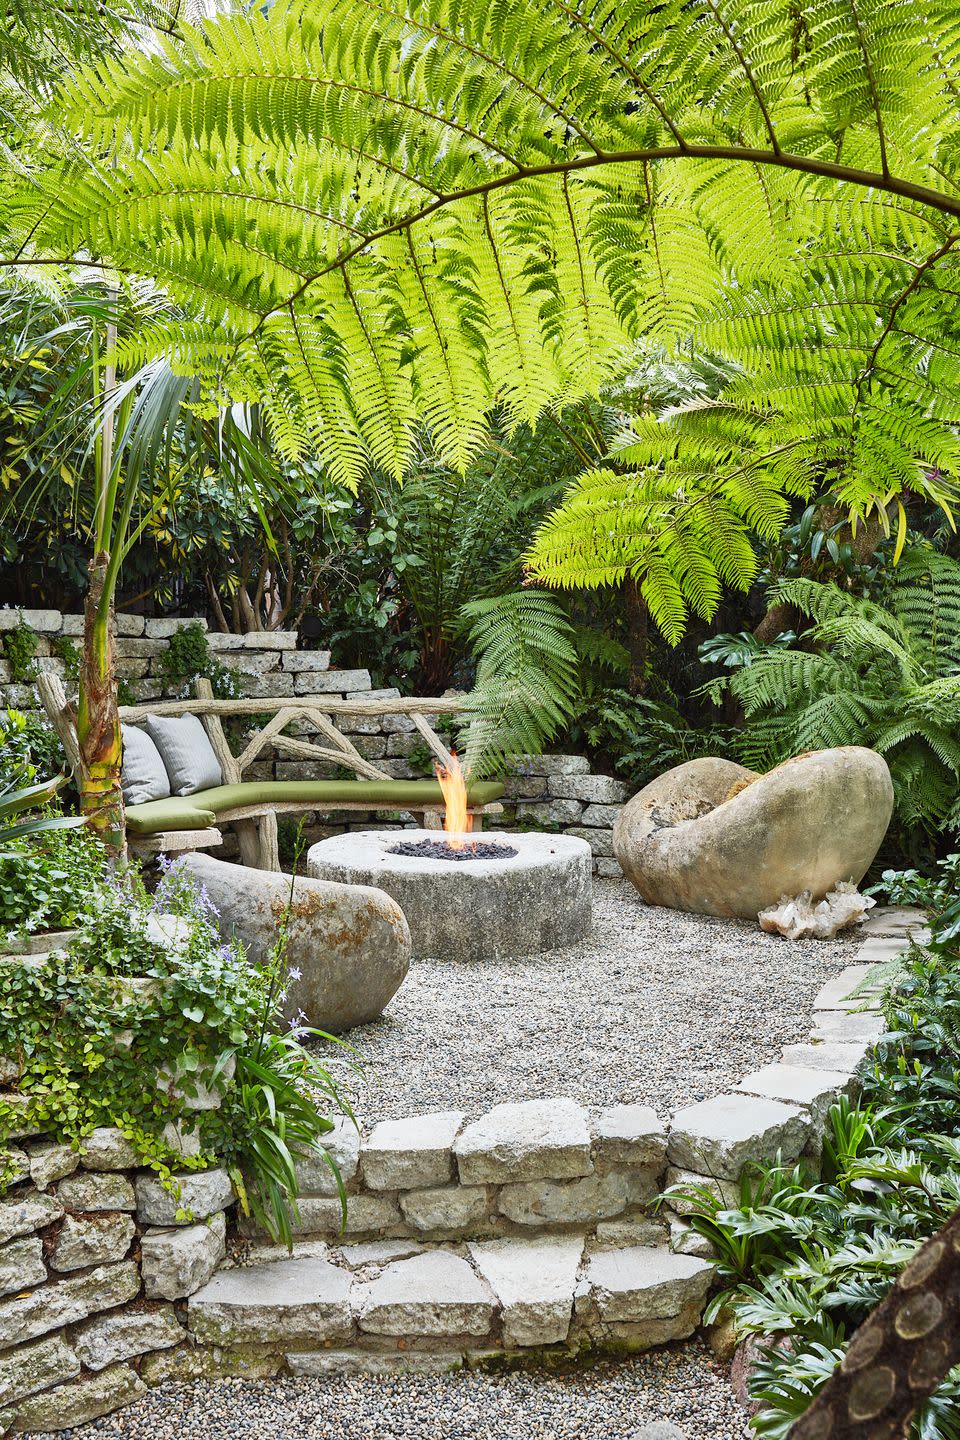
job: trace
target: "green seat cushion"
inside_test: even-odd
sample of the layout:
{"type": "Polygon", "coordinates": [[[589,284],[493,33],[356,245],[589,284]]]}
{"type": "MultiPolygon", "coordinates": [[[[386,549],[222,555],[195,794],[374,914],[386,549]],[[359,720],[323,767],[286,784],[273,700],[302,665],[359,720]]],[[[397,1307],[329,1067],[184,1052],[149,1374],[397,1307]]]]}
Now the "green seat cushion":
{"type": "Polygon", "coordinates": [[[216,815],[211,811],[195,804],[196,796],[173,797],[127,806],[125,812],[127,829],[136,834],[150,835],[163,831],[204,829],[216,825],[216,815]]]}
{"type": "MultiPolygon", "coordinates": [[[[420,806],[438,806],[443,803],[439,783],[429,780],[384,780],[260,781],[218,786],[186,797],[174,797],[126,807],[127,827],[136,834],[153,834],[163,830],[189,830],[206,828],[215,824],[218,815],[243,807],[265,807],[275,803],[302,805],[306,808],[336,809],[338,804],[366,802],[370,809],[416,809],[420,806]]],[[[497,781],[478,781],[468,786],[468,802],[473,808],[490,804],[503,794],[504,786],[497,781]]]]}

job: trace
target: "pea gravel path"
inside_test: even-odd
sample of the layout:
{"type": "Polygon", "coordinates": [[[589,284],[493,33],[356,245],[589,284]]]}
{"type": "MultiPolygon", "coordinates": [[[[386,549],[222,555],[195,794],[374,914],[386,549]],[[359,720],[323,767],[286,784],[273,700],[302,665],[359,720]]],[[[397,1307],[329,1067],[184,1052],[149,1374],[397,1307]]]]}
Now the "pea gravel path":
{"type": "Polygon", "coordinates": [[[594,929],[580,944],[534,957],[485,964],[427,960],[415,961],[403,986],[379,1022],[352,1031],[348,1038],[368,1065],[363,1081],[347,1076],[358,1116],[364,1123],[434,1110],[460,1109],[473,1117],[501,1101],[568,1095],[592,1106],[628,1101],[651,1104],[664,1119],[675,1109],[721,1092],[751,1070],[778,1058],[783,1045],[808,1038],[814,997],[824,982],[851,960],[859,939],[854,931],[834,941],[789,941],[762,933],[757,924],[690,915],[644,904],[626,881],[606,880],[594,882],[594,929]]]}
{"type": "Polygon", "coordinates": [[[167,1383],[115,1416],[66,1432],[74,1440],[613,1440],[639,1440],[645,1424],[671,1420],[688,1440],[743,1440],[750,1432],[721,1367],[697,1342],[565,1375],[518,1374],[493,1376],[464,1372],[441,1377],[353,1377],[317,1379],[167,1383]]]}

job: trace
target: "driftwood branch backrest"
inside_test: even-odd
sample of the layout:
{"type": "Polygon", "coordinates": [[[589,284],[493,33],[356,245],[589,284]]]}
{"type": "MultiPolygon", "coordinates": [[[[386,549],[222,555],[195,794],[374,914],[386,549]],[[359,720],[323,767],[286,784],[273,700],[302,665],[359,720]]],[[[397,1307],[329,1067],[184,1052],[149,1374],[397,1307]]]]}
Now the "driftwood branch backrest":
{"type": "Polygon", "coordinates": [[[240,783],[246,770],[267,746],[286,756],[332,763],[353,771],[362,778],[385,781],[393,777],[362,756],[350,738],[337,727],[336,718],[407,715],[438,761],[449,763],[451,754],[426,717],[461,712],[464,701],[451,697],[349,700],[324,695],[277,699],[215,699],[209,679],[199,679],[194,699],[150,702],[120,708],[120,719],[133,724],[151,715],[196,715],[203,721],[227,783],[240,783]],[[238,756],[232,753],[223,728],[223,718],[270,714],[270,720],[252,734],[238,756]],[[318,743],[283,733],[288,725],[297,720],[307,721],[329,743],[318,743]]]}
{"type": "MultiPolygon", "coordinates": [[[[118,707],[121,722],[138,723],[150,715],[196,715],[202,719],[227,784],[236,783],[268,745],[284,755],[339,765],[366,779],[391,779],[390,775],[362,756],[350,738],[335,723],[338,718],[407,715],[437,760],[448,764],[451,754],[426,717],[441,714],[458,714],[465,702],[455,697],[345,699],[320,695],[280,699],[216,699],[209,679],[199,679],[194,699],[155,701],[118,707]],[[232,753],[222,724],[225,718],[270,714],[271,719],[251,736],[238,756],[232,753]],[[282,733],[295,720],[307,720],[329,743],[321,744],[282,733]]],[[[60,738],[72,769],[76,772],[79,762],[74,713],[60,678],[45,671],[38,678],[38,690],[45,709],[60,738]]]]}

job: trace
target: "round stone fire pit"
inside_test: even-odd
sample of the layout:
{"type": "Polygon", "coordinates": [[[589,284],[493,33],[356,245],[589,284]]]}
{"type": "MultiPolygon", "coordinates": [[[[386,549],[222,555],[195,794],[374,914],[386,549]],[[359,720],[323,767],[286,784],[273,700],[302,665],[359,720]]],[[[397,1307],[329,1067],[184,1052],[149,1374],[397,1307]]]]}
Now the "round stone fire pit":
{"type": "Polygon", "coordinates": [[[443,832],[423,830],[360,831],[331,837],[309,848],[306,871],[315,878],[378,887],[398,902],[409,924],[414,957],[484,960],[528,955],[572,944],[588,934],[592,925],[591,888],[592,857],[589,845],[577,837],[539,833],[484,833],[464,840],[482,847],[481,855],[463,859],[434,855],[393,853],[399,848],[444,846],[443,832]],[[504,853],[483,858],[493,846],[504,853]]]}

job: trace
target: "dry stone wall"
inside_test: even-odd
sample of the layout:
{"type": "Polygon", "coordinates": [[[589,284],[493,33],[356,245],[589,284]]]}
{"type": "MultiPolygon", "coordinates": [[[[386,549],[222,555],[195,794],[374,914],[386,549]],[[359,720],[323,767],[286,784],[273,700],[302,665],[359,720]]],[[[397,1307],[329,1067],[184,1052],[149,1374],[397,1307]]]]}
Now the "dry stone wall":
{"type": "MultiPolygon", "coordinates": [[[[622,874],[612,850],[612,826],[628,791],[621,781],[591,772],[588,759],[573,754],[520,758],[507,779],[503,815],[484,822],[491,828],[545,828],[579,836],[591,844],[595,872],[608,877],[622,874]]],[[[298,637],[295,631],[262,632],[240,636],[207,631],[208,647],[220,663],[236,672],[239,693],[251,699],[316,694],[347,698],[398,699],[399,690],[373,688],[367,669],[331,669],[329,651],[297,649],[298,637]]],[[[136,703],[175,697],[181,692],[164,687],[161,660],[176,630],[195,623],[208,630],[204,618],[146,619],[135,614],[117,615],[117,669],[136,703]]],[[[396,779],[420,778],[428,771],[410,761],[425,756],[425,744],[408,716],[345,717],[340,726],[363,756],[396,779]]],[[[38,635],[37,667],[65,677],[65,661],[53,653],[60,638],[78,642],[82,634],[82,617],[54,610],[0,609],[0,636],[22,622],[38,635]]],[[[306,834],[309,843],[351,829],[417,824],[411,814],[376,815],[344,811],[308,816],[306,834]]],[[[266,751],[244,773],[251,780],[293,780],[333,777],[337,772],[316,762],[285,759],[266,751]]],[[[36,711],[40,703],[34,685],[13,683],[8,662],[0,657],[0,703],[25,711],[36,711]]],[[[232,835],[220,853],[229,858],[237,852],[232,835]]],[[[304,721],[297,732],[310,739],[317,733],[304,721]]]]}
{"type": "Polygon", "coordinates": [[[120,1130],[103,1128],[94,1131],[80,1151],[31,1133],[16,1135],[10,1154],[13,1175],[0,1205],[0,1432],[59,1430],[109,1412],[143,1395],[150,1361],[185,1341],[182,1301],[210,1280],[226,1252],[226,1211],[233,1203],[232,1185],[222,1169],[181,1176],[182,1193],[176,1200],[150,1173],[137,1169],[137,1156],[120,1130]]]}

